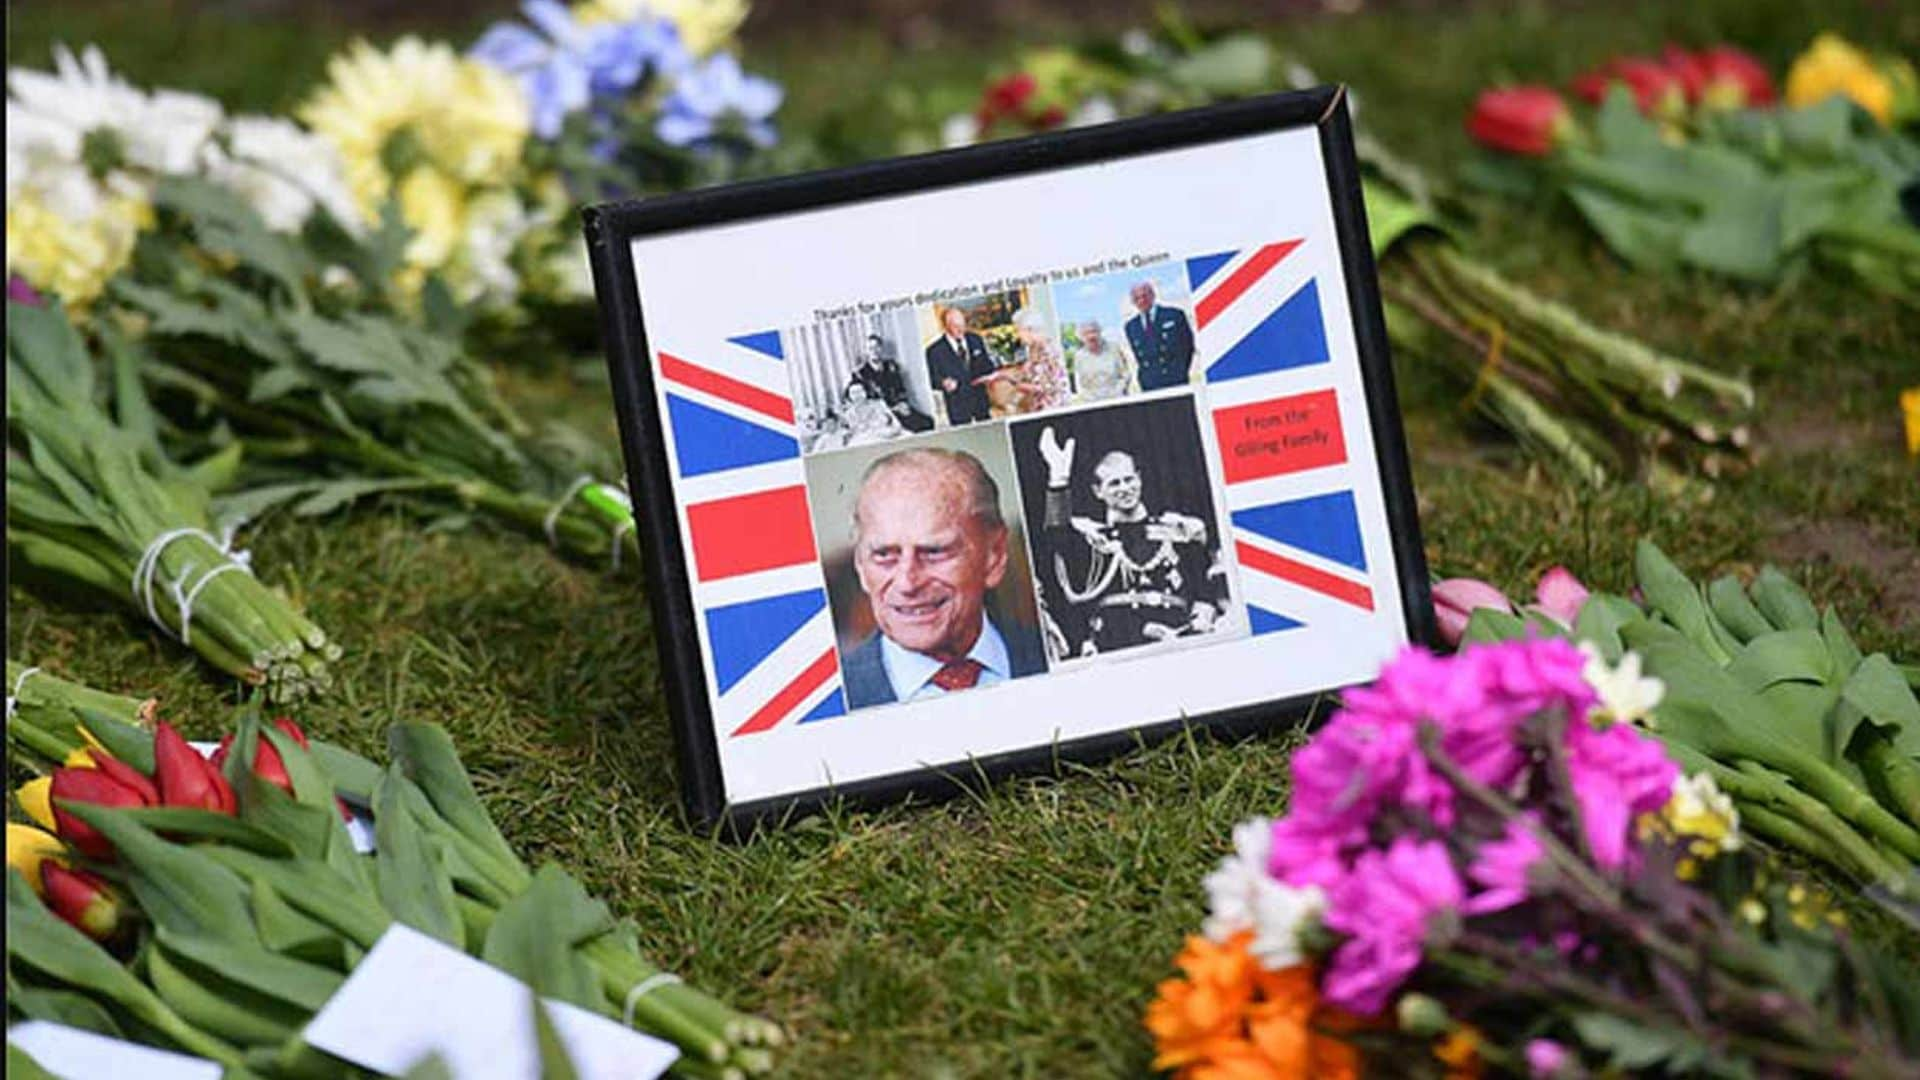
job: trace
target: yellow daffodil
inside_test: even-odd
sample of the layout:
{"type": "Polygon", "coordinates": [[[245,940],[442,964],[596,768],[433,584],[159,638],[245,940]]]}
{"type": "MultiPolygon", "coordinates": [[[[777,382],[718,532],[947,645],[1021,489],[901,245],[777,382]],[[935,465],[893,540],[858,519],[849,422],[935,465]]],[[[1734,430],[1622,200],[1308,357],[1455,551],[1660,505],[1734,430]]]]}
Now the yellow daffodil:
{"type": "Polygon", "coordinates": [[[16,800],[29,819],[44,829],[52,830],[56,827],[51,808],[50,795],[51,777],[39,777],[20,786],[15,792],[16,800]]]}
{"type": "Polygon", "coordinates": [[[50,860],[65,866],[65,848],[57,838],[48,832],[32,826],[9,822],[6,827],[7,864],[10,868],[18,870],[37,894],[45,895],[41,870],[43,862],[50,860]]]}
{"type": "Polygon", "coordinates": [[[6,271],[19,275],[38,290],[58,296],[70,306],[83,308],[98,296],[108,281],[129,261],[140,231],[154,221],[151,207],[144,199],[128,195],[114,195],[101,200],[91,215],[79,221],[57,212],[33,192],[22,191],[9,198],[6,213],[6,271]]]}
{"type": "Polygon", "coordinates": [[[728,42],[749,13],[749,4],[744,0],[585,0],[574,8],[573,15],[583,26],[601,22],[625,22],[647,12],[666,18],[674,23],[686,48],[696,57],[708,55],[728,42]]]}
{"type": "Polygon", "coordinates": [[[1787,105],[1799,107],[1815,104],[1837,94],[1847,96],[1884,126],[1892,123],[1896,89],[1892,80],[1878,68],[1867,54],[1834,33],[1822,33],[1794,63],[1787,74],[1785,96],[1787,105]]]}

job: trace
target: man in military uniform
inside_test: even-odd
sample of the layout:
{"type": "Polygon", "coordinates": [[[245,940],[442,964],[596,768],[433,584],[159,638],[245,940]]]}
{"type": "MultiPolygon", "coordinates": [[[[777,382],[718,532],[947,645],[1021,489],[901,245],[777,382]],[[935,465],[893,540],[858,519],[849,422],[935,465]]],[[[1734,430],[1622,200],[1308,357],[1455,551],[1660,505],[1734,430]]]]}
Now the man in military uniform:
{"type": "Polygon", "coordinates": [[[1138,313],[1125,323],[1125,333],[1137,364],[1138,385],[1143,392],[1188,384],[1195,350],[1193,331],[1186,313],[1177,308],[1159,304],[1154,285],[1148,281],[1140,281],[1131,288],[1130,299],[1138,313]]]}
{"type": "Polygon", "coordinates": [[[910,432],[923,432],[933,429],[933,418],[913,407],[901,368],[889,354],[884,341],[879,334],[869,334],[858,364],[851,373],[851,384],[862,385],[869,400],[882,402],[903,428],[910,432]]]}
{"type": "Polygon", "coordinates": [[[1048,635],[1052,647],[1068,656],[1085,656],[1211,632],[1228,611],[1227,580],[1204,519],[1175,511],[1149,512],[1143,497],[1143,481],[1132,455],[1118,449],[1105,454],[1093,469],[1091,492],[1105,510],[1099,519],[1072,516],[1070,486],[1076,438],[1060,443],[1051,425],[1043,430],[1038,446],[1048,472],[1044,526],[1051,565],[1043,569],[1052,622],[1048,635]]]}

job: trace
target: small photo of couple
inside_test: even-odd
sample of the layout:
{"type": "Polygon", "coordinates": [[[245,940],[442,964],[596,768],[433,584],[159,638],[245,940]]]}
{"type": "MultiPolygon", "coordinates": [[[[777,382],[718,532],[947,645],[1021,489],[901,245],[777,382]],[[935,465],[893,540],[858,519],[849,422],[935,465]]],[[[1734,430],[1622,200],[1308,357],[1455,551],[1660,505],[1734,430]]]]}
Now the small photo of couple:
{"type": "Polygon", "coordinates": [[[956,427],[987,420],[1038,412],[1070,401],[1067,375],[1057,341],[1048,289],[1039,287],[989,293],[920,308],[918,315],[925,374],[940,403],[935,419],[942,427],[956,427]]]}
{"type": "Polygon", "coordinates": [[[933,429],[935,402],[924,367],[912,358],[918,350],[913,312],[903,311],[852,317],[795,328],[781,333],[782,351],[791,366],[796,427],[805,453],[869,445],[933,429]]]}
{"type": "Polygon", "coordinates": [[[1195,374],[1195,335],[1187,287],[1179,264],[1170,260],[1137,269],[1060,282],[1052,288],[1073,402],[1087,403],[1188,384],[1195,374]]]}

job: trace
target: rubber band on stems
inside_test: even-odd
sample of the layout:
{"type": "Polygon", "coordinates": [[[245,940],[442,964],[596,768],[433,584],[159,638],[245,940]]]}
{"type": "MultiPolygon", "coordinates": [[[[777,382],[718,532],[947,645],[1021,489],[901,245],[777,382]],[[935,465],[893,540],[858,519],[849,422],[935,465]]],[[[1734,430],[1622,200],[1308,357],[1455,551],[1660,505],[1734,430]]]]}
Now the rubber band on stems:
{"type": "Polygon", "coordinates": [[[1461,403],[1461,410],[1469,411],[1475,407],[1484,394],[1491,379],[1498,371],[1503,363],[1506,332],[1503,324],[1498,321],[1470,315],[1468,321],[1488,331],[1489,337],[1487,352],[1473,382],[1472,387],[1461,403]]]}
{"type": "Polygon", "coordinates": [[[623,1007],[623,1025],[632,1028],[634,1010],[640,998],[653,991],[670,985],[681,984],[683,981],[678,975],[668,972],[657,972],[637,983],[628,991],[623,1007]]]}
{"type": "Polygon", "coordinates": [[[184,644],[189,644],[192,602],[208,582],[227,570],[238,569],[251,574],[250,552],[233,550],[233,536],[240,524],[236,522],[226,527],[219,537],[197,527],[182,527],[163,532],[150,541],[137,563],[132,576],[132,591],[134,599],[142,604],[151,622],[184,644]],[[196,580],[190,591],[182,588],[195,565],[191,563],[169,587],[178,606],[181,626],[177,635],[160,617],[154,603],[153,587],[165,549],[176,541],[188,537],[199,537],[218,551],[224,561],[196,580]]]}
{"type": "Polygon", "coordinates": [[[41,672],[41,668],[37,666],[30,666],[21,671],[17,677],[6,699],[6,717],[10,721],[17,711],[18,697],[27,679],[31,676],[41,672]]]}

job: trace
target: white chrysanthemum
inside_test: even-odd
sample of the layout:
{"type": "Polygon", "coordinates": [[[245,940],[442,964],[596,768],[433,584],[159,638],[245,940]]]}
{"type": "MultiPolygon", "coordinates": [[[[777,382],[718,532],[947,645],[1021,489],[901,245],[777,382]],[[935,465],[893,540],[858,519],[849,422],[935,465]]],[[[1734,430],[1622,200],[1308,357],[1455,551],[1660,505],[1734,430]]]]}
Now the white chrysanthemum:
{"type": "Polygon", "coordinates": [[[943,122],[941,130],[941,144],[943,148],[954,148],[972,145],[978,140],[978,122],[972,113],[961,112],[951,115],[943,122]]]}
{"type": "Polygon", "coordinates": [[[485,298],[509,302],[519,290],[519,278],[511,264],[512,254],[530,226],[532,218],[517,197],[506,191],[493,191],[473,199],[468,204],[463,255],[458,268],[465,272],[457,275],[456,287],[464,298],[485,298]]]}
{"type": "Polygon", "coordinates": [[[1599,699],[1599,712],[1618,723],[1640,722],[1652,727],[1652,712],[1664,697],[1664,683],[1656,677],[1642,677],[1642,661],[1637,653],[1630,651],[1624,653],[1618,665],[1609,665],[1596,647],[1589,643],[1582,643],[1580,649],[1587,659],[1581,676],[1595,691],[1599,699]]]}
{"type": "Polygon", "coordinates": [[[1209,914],[1203,924],[1203,934],[1218,942],[1245,930],[1254,931],[1249,952],[1269,970],[1278,970],[1298,964],[1304,959],[1300,939],[1303,929],[1318,918],[1325,905],[1324,893],[1317,887],[1294,888],[1272,877],[1267,867],[1271,844],[1272,820],[1256,817],[1234,828],[1235,854],[1222,859],[1217,869],[1203,881],[1209,898],[1209,914]]]}
{"type": "Polygon", "coordinates": [[[203,157],[206,177],[244,198],[275,230],[296,231],[304,224],[318,204],[347,229],[357,229],[361,217],[345,178],[342,162],[331,144],[286,120],[261,116],[237,116],[229,123],[225,144],[209,144],[203,157]]]}
{"type": "MultiPolygon", "coordinates": [[[[170,90],[146,94],[114,75],[97,47],[88,46],[77,58],[65,47],[55,46],[53,73],[11,68],[8,74],[10,101],[48,127],[68,129],[72,157],[79,160],[89,139],[120,160],[112,163],[163,175],[191,173],[197,166],[202,149],[224,117],[220,106],[208,97],[170,90]]],[[[36,133],[44,137],[47,127],[39,127],[36,133]]]]}

